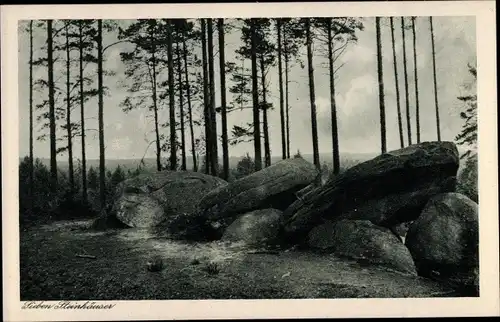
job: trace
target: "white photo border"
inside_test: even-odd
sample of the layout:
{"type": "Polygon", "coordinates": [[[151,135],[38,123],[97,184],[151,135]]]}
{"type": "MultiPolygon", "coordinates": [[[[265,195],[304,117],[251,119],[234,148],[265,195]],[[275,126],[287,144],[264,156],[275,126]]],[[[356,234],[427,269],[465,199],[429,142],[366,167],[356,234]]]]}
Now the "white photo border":
{"type": "Polygon", "coordinates": [[[211,319],[305,318],[324,317],[443,317],[466,316],[498,316],[500,312],[499,286],[498,205],[497,159],[496,40],[496,1],[390,1],[368,2],[316,2],[224,4],[139,4],[93,5],[20,5],[2,6],[1,10],[2,146],[3,283],[4,319],[8,321],[35,321],[40,320],[63,321],[79,320],[96,321],[100,320],[211,319]],[[480,298],[338,299],[264,300],[205,300],[101,301],[116,304],[112,310],[21,310],[20,298],[18,188],[19,139],[18,126],[18,21],[34,19],[107,19],[164,18],[199,18],[270,17],[310,17],[329,16],[476,16],[478,89],[479,164],[480,226],[480,298]]]}

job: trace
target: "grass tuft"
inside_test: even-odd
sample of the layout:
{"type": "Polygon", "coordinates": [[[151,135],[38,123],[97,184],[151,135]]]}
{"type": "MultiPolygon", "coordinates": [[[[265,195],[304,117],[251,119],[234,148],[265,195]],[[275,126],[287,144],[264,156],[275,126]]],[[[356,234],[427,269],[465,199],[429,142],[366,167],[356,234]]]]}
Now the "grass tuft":
{"type": "Polygon", "coordinates": [[[201,269],[206,272],[210,275],[216,275],[220,273],[220,269],[219,265],[215,262],[209,262],[201,269]]]}

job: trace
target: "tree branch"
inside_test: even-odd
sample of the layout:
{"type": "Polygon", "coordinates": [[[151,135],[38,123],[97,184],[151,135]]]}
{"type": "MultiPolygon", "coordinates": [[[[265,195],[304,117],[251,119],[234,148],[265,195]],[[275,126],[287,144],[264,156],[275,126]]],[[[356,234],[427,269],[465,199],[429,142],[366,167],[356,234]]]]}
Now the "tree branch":
{"type": "Polygon", "coordinates": [[[121,40],[110,44],[107,46],[103,48],[102,53],[104,54],[105,51],[109,48],[115,45],[122,43],[132,43],[131,41],[127,40],[121,40]]]}

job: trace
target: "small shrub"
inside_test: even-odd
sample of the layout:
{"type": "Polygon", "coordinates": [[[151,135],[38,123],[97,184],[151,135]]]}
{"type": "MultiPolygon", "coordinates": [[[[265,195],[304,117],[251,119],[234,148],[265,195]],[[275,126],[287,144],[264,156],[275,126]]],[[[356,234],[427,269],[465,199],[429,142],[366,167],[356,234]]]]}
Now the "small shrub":
{"type": "Polygon", "coordinates": [[[459,172],[457,183],[457,192],[464,194],[472,200],[478,203],[478,170],[477,155],[472,155],[474,156],[469,157],[464,164],[464,168],[459,172]]]}
{"type": "Polygon", "coordinates": [[[159,256],[154,256],[150,258],[149,258],[146,264],[146,267],[148,271],[153,272],[158,272],[164,269],[163,259],[159,256]]]}
{"type": "Polygon", "coordinates": [[[220,269],[217,263],[215,262],[209,262],[204,266],[202,270],[206,272],[210,275],[217,275],[220,271],[220,269]]]}
{"type": "Polygon", "coordinates": [[[254,172],[255,172],[255,163],[248,153],[247,154],[247,155],[240,160],[237,165],[236,170],[234,174],[235,179],[239,179],[248,175],[254,172]]]}
{"type": "Polygon", "coordinates": [[[197,258],[193,258],[190,263],[190,265],[199,265],[201,263],[199,259],[197,258]]]}
{"type": "Polygon", "coordinates": [[[297,150],[296,154],[292,157],[295,158],[302,158],[302,155],[300,151],[301,150],[297,150]]]}

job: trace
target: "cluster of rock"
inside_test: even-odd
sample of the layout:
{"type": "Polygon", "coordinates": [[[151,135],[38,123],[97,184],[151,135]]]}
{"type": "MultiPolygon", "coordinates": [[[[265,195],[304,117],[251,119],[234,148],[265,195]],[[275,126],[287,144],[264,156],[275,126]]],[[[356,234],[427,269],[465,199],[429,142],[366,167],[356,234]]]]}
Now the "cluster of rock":
{"type": "Polygon", "coordinates": [[[129,227],[147,227],[175,238],[198,240],[222,240],[242,242],[252,246],[284,246],[301,245],[313,250],[332,253],[376,265],[380,265],[408,274],[433,278],[478,291],[478,204],[455,191],[459,159],[458,151],[453,142],[425,142],[386,153],[352,167],[322,184],[317,184],[318,172],[314,165],[301,158],[287,159],[231,183],[215,177],[199,173],[165,171],[150,175],[144,175],[124,181],[118,186],[111,211],[108,215],[117,219],[129,227]]]}

